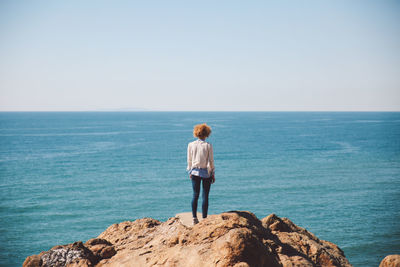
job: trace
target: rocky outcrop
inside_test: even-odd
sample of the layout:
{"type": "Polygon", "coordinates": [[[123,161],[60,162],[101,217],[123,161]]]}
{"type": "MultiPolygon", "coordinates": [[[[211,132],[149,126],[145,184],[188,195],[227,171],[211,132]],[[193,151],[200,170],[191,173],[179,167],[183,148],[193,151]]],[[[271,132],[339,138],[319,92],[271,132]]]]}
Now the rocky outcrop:
{"type": "Polygon", "coordinates": [[[36,266],[44,267],[81,266],[85,267],[93,266],[103,259],[110,258],[116,254],[114,247],[107,240],[97,238],[88,240],[84,245],[81,241],[76,242],[72,244],[55,246],[48,251],[40,253],[41,254],[31,256],[26,259],[23,265],[25,267],[38,267],[36,266]]]}
{"type": "Polygon", "coordinates": [[[275,249],[283,266],[351,266],[345,257],[343,251],[336,245],[328,241],[320,240],[316,236],[305,229],[297,226],[287,218],[280,218],[273,214],[272,214],[262,220],[263,226],[270,231],[272,238],[268,241],[271,247],[275,247],[275,249]]]}
{"type": "Polygon", "coordinates": [[[400,255],[396,254],[397,255],[389,255],[384,258],[380,264],[379,267],[400,267],[400,255]]]}
{"type": "Polygon", "coordinates": [[[95,239],[91,239],[84,244],[80,242],[64,246],[58,246],[40,254],[28,257],[23,266],[95,266],[99,267],[124,266],[225,266],[243,267],[256,266],[283,266],[287,267],[298,266],[351,266],[341,249],[331,242],[320,240],[316,236],[285,218],[280,218],[273,214],[259,221],[253,213],[243,211],[233,211],[216,215],[212,215],[193,227],[186,226],[176,217],[171,218],[164,223],[150,218],[145,218],[112,225],[95,239]]]}

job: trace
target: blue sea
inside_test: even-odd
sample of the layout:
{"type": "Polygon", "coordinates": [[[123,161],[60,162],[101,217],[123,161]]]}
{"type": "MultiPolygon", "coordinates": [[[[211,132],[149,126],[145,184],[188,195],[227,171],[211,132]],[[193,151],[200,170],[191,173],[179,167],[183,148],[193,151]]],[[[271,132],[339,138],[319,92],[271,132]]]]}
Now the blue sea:
{"type": "Polygon", "coordinates": [[[163,222],[177,213],[190,211],[191,184],[185,169],[187,143],[193,140],[192,129],[195,124],[206,122],[213,130],[209,140],[213,145],[216,168],[216,181],[210,192],[210,214],[233,210],[248,210],[262,218],[272,213],[289,218],[298,225],[306,228],[320,238],[334,243],[344,250],[346,256],[354,266],[378,266],[385,255],[400,253],[400,113],[391,112],[1,112],[0,117],[0,266],[21,266],[26,257],[49,249],[53,246],[96,237],[111,224],[150,216],[163,222]]]}

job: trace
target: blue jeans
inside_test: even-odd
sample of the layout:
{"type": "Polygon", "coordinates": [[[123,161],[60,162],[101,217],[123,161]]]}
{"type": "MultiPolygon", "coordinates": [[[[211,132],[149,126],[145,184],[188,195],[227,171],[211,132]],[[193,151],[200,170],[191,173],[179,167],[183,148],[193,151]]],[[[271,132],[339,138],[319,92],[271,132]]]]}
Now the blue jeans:
{"type": "Polygon", "coordinates": [[[208,207],[208,198],[211,185],[211,178],[203,178],[198,176],[192,175],[191,181],[192,179],[193,193],[193,198],[191,203],[192,205],[192,212],[193,218],[197,218],[197,210],[198,200],[200,192],[200,184],[202,180],[202,185],[203,189],[202,194],[202,217],[205,218],[207,217],[208,207]]]}

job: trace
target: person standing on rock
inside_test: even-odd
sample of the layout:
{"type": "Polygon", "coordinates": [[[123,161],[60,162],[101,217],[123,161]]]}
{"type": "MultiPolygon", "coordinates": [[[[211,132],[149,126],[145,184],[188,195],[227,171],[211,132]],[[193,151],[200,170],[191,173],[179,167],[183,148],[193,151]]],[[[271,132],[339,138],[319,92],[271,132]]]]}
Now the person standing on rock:
{"type": "Polygon", "coordinates": [[[193,192],[193,196],[191,204],[192,206],[193,224],[197,224],[199,222],[197,216],[197,207],[201,182],[203,187],[202,194],[202,215],[203,219],[207,217],[208,207],[208,198],[211,185],[215,182],[215,170],[213,154],[213,148],[211,144],[205,141],[207,137],[211,134],[211,127],[204,123],[205,124],[199,124],[194,126],[193,135],[198,139],[188,144],[187,153],[187,171],[189,172],[189,176],[192,182],[193,192]]]}

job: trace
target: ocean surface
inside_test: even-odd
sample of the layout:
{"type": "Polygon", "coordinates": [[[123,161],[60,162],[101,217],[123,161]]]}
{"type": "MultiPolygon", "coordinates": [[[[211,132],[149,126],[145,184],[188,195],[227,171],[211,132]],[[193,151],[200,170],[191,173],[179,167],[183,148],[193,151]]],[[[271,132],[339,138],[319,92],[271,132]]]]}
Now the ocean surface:
{"type": "Polygon", "coordinates": [[[209,140],[213,145],[216,168],[216,182],[211,188],[209,213],[213,214],[231,210],[248,210],[262,218],[272,213],[289,218],[298,225],[306,228],[320,238],[337,244],[354,266],[378,266],[384,256],[400,252],[400,113],[380,112],[16,112],[1,112],[0,120],[0,266],[21,266],[26,257],[49,249],[53,246],[96,237],[111,224],[150,216],[163,222],[177,213],[190,211],[191,183],[185,170],[187,143],[194,140],[192,133],[193,125],[205,122],[214,129],[209,140]]]}

